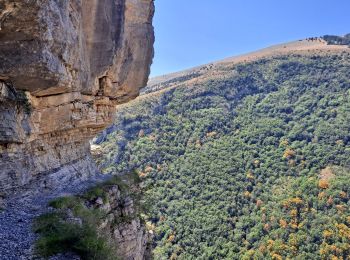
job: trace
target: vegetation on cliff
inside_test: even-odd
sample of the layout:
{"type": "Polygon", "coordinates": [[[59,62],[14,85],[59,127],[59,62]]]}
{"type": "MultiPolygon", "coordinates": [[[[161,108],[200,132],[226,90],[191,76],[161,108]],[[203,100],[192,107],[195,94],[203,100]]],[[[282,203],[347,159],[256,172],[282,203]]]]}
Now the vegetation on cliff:
{"type": "Polygon", "coordinates": [[[154,205],[149,216],[149,227],[155,231],[155,247],[154,254],[156,259],[236,259],[240,258],[273,259],[295,258],[306,259],[344,259],[350,255],[350,182],[350,81],[349,77],[350,65],[349,52],[327,55],[287,55],[221,68],[222,76],[199,83],[183,84],[163,92],[148,95],[120,110],[115,125],[97,139],[103,155],[97,160],[106,172],[125,172],[136,168],[144,182],[147,200],[154,205]]]}
{"type": "MultiPolygon", "coordinates": [[[[136,212],[127,212],[123,213],[122,209],[114,208],[120,204],[116,200],[122,201],[128,198],[129,194],[133,189],[132,186],[137,181],[134,174],[130,174],[124,178],[115,176],[109,180],[103,183],[91,188],[81,195],[63,197],[52,200],[49,204],[53,211],[38,217],[35,222],[34,227],[34,231],[40,235],[36,245],[36,250],[38,254],[45,257],[49,257],[61,253],[74,253],[78,255],[83,259],[106,260],[111,259],[119,259],[119,255],[117,243],[113,238],[113,234],[118,225],[131,221],[136,218],[139,218],[140,211],[138,206],[136,212]]],[[[140,194],[136,192],[132,195],[135,203],[139,203],[136,197],[140,194]]]]}

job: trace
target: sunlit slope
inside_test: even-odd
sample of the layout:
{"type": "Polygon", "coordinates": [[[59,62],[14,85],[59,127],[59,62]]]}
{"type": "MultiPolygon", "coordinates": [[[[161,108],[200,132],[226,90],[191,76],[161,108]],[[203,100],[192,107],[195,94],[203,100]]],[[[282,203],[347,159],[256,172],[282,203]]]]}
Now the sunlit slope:
{"type": "Polygon", "coordinates": [[[263,58],[274,57],[282,55],[294,54],[309,55],[326,55],[332,53],[344,51],[348,51],[349,47],[345,45],[330,45],[324,40],[320,38],[309,38],[311,39],[306,39],[268,47],[257,51],[242,55],[232,57],[219,61],[200,66],[183,71],[152,78],[149,81],[147,87],[142,91],[145,93],[153,92],[171,87],[175,87],[180,84],[186,83],[187,84],[193,84],[204,80],[211,77],[220,77],[230,66],[241,63],[257,60],[263,58]]]}
{"type": "MultiPolygon", "coordinates": [[[[106,172],[121,173],[136,170],[143,181],[144,191],[144,205],[148,205],[147,224],[154,236],[154,259],[333,259],[346,259],[350,257],[350,79],[350,49],[346,47],[330,46],[312,41],[293,43],[297,50],[282,54],[266,55],[248,61],[232,62],[232,59],[212,65],[191,78],[172,78],[172,82],[161,82],[162,90],[143,95],[132,103],[120,107],[114,124],[95,141],[100,155],[98,159],[100,167],[106,172]],[[303,44],[322,47],[301,49],[303,44]]],[[[288,49],[281,45],[278,50],[288,49]]]]}

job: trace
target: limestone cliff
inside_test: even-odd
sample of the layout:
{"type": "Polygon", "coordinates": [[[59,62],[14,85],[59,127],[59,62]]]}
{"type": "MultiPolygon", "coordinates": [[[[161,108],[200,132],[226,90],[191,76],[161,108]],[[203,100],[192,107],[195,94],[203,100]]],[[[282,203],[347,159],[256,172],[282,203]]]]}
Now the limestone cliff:
{"type": "Polygon", "coordinates": [[[94,173],[96,169],[90,157],[89,140],[113,121],[115,106],[137,97],[140,88],[146,85],[153,54],[153,45],[154,39],[152,21],[154,10],[153,0],[0,0],[0,189],[7,191],[49,175],[54,175],[53,181],[69,180],[77,176],[83,178],[94,173]]]}
{"type": "Polygon", "coordinates": [[[108,188],[105,195],[106,196],[105,200],[98,198],[88,203],[90,208],[95,208],[100,210],[106,214],[106,217],[99,228],[109,235],[111,240],[117,249],[117,255],[122,259],[133,259],[135,260],[150,259],[149,255],[150,245],[149,246],[150,238],[150,233],[147,232],[145,226],[141,221],[137,211],[137,207],[135,204],[135,200],[128,194],[124,194],[118,186],[113,186],[108,188]]]}

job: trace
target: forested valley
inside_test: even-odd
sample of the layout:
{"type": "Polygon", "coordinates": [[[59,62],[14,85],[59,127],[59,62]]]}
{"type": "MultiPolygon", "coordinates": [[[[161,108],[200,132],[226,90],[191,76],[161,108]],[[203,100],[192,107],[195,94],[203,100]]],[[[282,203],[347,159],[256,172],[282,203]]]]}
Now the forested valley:
{"type": "Polygon", "coordinates": [[[143,193],[144,217],[148,227],[154,235],[154,259],[349,259],[350,250],[350,53],[345,51],[331,54],[293,54],[262,58],[255,61],[220,67],[220,77],[209,77],[205,80],[188,84],[185,77],[179,78],[177,86],[157,92],[149,91],[137,100],[119,109],[115,123],[94,140],[100,152],[96,160],[105,173],[128,173],[136,170],[142,181],[143,193]]]}

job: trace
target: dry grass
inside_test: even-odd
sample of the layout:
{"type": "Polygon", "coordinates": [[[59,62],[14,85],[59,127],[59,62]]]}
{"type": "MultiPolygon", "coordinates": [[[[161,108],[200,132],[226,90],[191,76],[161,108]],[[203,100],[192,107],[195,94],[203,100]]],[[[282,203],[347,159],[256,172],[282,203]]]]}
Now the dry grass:
{"type": "Polygon", "coordinates": [[[226,68],[241,63],[252,62],[264,58],[269,58],[277,56],[292,54],[313,55],[328,55],[332,53],[347,51],[348,53],[350,51],[349,47],[344,45],[329,45],[323,40],[317,37],[317,40],[302,40],[273,46],[243,55],[232,57],[205,65],[182,71],[149,79],[148,87],[153,87],[159,84],[165,83],[166,84],[165,87],[151,93],[142,95],[136,99],[141,99],[148,98],[152,96],[157,96],[162,93],[183,85],[190,86],[196,85],[205,82],[208,78],[213,79],[221,78],[229,76],[226,68]],[[176,81],[177,78],[192,74],[197,74],[199,75],[188,80],[176,81]],[[175,80],[171,84],[166,81],[175,80]]]}

